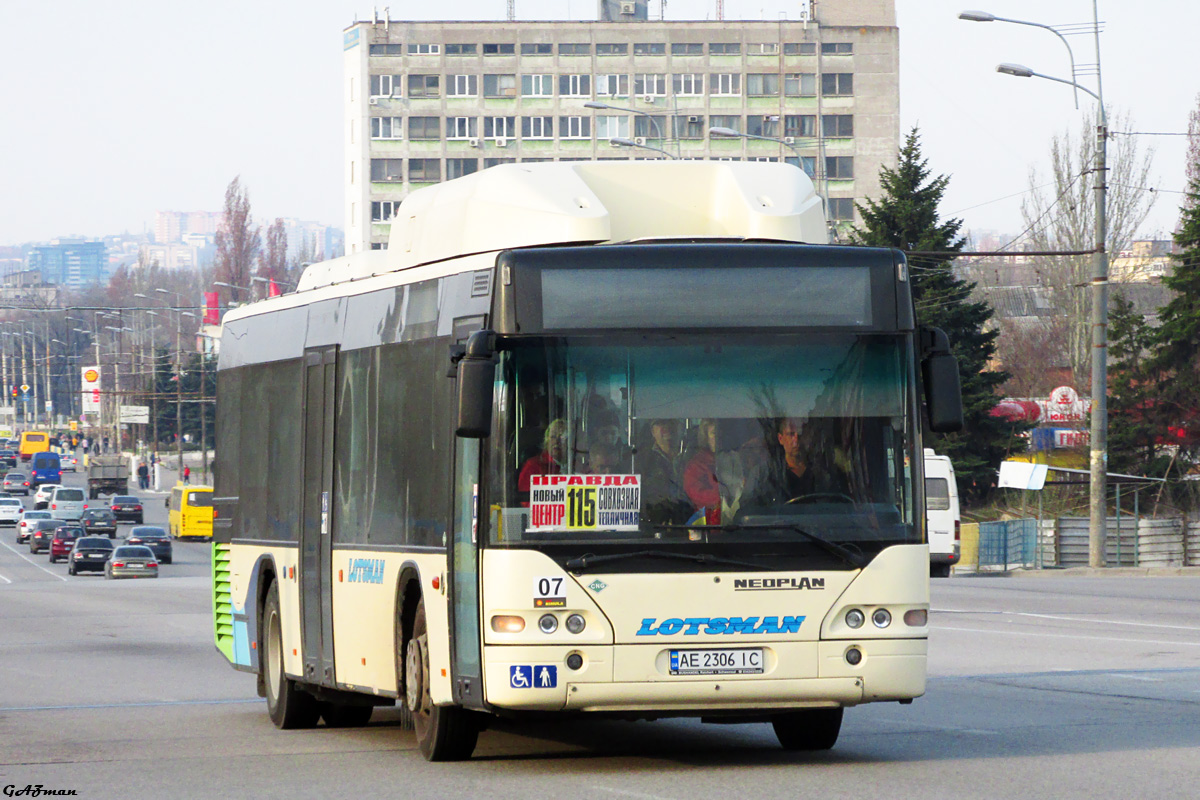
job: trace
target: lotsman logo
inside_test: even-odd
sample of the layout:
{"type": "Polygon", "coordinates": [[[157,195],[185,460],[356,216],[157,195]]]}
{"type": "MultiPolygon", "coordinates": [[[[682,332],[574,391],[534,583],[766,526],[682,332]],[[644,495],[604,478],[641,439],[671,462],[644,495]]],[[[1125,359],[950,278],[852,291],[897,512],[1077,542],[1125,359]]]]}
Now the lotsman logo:
{"type": "Polygon", "coordinates": [[[762,634],[798,633],[805,616],[782,616],[782,623],[779,616],[760,617],[676,618],[665,619],[659,625],[657,618],[644,618],[636,636],[671,635],[682,633],[686,635],[697,635],[702,632],[707,635],[762,634]]]}

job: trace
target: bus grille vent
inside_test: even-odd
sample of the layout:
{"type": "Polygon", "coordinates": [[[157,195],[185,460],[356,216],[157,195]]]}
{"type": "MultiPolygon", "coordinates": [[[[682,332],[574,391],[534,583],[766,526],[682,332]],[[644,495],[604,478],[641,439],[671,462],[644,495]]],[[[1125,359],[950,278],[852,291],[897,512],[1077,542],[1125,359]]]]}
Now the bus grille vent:
{"type": "Polygon", "coordinates": [[[215,644],[229,659],[233,660],[233,625],[232,602],[230,582],[230,568],[229,545],[225,543],[214,543],[212,560],[213,570],[213,607],[215,644]]]}

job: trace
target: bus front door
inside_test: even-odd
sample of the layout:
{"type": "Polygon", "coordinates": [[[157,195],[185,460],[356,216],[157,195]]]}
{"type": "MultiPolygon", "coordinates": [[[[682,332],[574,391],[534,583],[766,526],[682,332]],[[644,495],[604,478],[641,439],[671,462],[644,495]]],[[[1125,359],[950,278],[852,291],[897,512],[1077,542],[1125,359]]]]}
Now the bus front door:
{"type": "Polygon", "coordinates": [[[479,585],[478,558],[479,470],[480,448],[478,439],[458,438],[455,453],[454,505],[452,543],[450,557],[451,642],[453,650],[453,695],[455,701],[469,708],[483,708],[478,589],[479,585]]]}
{"type": "Polygon", "coordinates": [[[325,347],[305,351],[305,365],[303,459],[303,515],[302,519],[299,588],[305,682],[333,686],[335,679],[334,671],[331,598],[332,592],[331,498],[333,477],[333,446],[337,347],[325,347]]]}

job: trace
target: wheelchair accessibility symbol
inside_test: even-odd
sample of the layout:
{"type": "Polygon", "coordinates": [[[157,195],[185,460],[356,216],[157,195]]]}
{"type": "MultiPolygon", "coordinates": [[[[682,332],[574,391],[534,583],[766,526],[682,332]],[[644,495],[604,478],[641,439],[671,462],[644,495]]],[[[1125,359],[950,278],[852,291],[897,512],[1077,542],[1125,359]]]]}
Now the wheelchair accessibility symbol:
{"type": "Polygon", "coordinates": [[[510,687],[516,689],[525,689],[536,688],[540,689],[557,688],[557,665],[512,665],[510,669],[510,687]]]}

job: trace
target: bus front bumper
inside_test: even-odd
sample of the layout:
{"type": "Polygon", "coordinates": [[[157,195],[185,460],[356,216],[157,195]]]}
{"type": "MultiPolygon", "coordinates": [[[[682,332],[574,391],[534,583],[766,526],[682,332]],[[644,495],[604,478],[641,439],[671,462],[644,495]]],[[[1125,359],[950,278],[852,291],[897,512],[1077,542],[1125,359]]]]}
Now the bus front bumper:
{"type": "Polygon", "coordinates": [[[563,647],[557,646],[485,646],[485,700],[494,707],[513,710],[665,713],[690,714],[848,706],[877,701],[910,700],[925,692],[927,641],[923,639],[878,640],[764,643],[764,673],[753,675],[671,675],[665,666],[670,649],[695,649],[691,646],[636,645],[563,647]],[[566,659],[574,653],[583,657],[583,666],[572,671],[566,659]],[[851,665],[845,656],[852,647],[863,655],[858,665],[851,665]]]}

